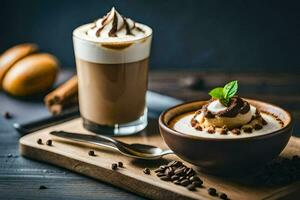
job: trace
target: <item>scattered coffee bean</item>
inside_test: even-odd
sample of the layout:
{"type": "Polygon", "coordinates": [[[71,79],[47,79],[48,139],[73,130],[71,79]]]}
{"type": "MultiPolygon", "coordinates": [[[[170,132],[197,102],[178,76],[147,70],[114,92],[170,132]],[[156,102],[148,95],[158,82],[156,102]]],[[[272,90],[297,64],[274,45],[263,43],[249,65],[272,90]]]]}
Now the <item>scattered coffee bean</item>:
{"type": "Polygon", "coordinates": [[[47,187],[43,185],[40,185],[39,189],[47,189],[47,187]]]}
{"type": "Polygon", "coordinates": [[[170,181],[171,180],[170,177],[166,176],[161,176],[160,179],[164,181],[170,181]]]}
{"type": "Polygon", "coordinates": [[[37,141],[38,144],[42,144],[42,139],[40,137],[37,141]]]}
{"type": "Polygon", "coordinates": [[[8,112],[4,112],[3,115],[4,118],[7,119],[11,119],[12,117],[12,115],[8,112]]]}
{"type": "Polygon", "coordinates": [[[46,143],[46,145],[51,146],[52,146],[52,140],[47,140],[46,143]]]}
{"type": "Polygon", "coordinates": [[[170,167],[166,169],[164,173],[166,176],[170,177],[174,175],[174,172],[172,168],[170,167]]]}
{"type": "Polygon", "coordinates": [[[165,176],[165,174],[161,172],[159,173],[157,173],[156,176],[160,177],[165,176]]]}
{"type": "Polygon", "coordinates": [[[200,179],[200,178],[196,176],[193,176],[188,179],[191,181],[199,181],[200,179]]]}
{"type": "Polygon", "coordinates": [[[174,160],[174,161],[169,162],[167,165],[169,167],[170,167],[177,163],[178,162],[174,160]]]}
{"type": "Polygon", "coordinates": [[[12,154],[8,154],[7,157],[10,158],[14,156],[12,154]]]}
{"type": "Polygon", "coordinates": [[[220,195],[220,199],[227,200],[228,198],[226,194],[225,193],[221,193],[220,195]]]}
{"type": "Polygon", "coordinates": [[[112,171],[113,170],[116,170],[118,167],[119,166],[115,163],[114,162],[111,166],[112,171]]]}
{"type": "Polygon", "coordinates": [[[172,181],[180,179],[179,178],[179,176],[175,175],[174,174],[171,178],[172,181]]]}
{"type": "Polygon", "coordinates": [[[215,188],[210,188],[209,187],[208,192],[211,196],[216,196],[217,195],[216,190],[215,188]]]}
{"type": "Polygon", "coordinates": [[[197,187],[202,187],[203,182],[197,175],[195,170],[184,165],[182,162],[178,161],[172,161],[167,164],[168,165],[163,165],[158,168],[155,170],[156,176],[158,176],[161,180],[166,181],[172,181],[174,184],[184,186],[188,189],[192,191],[196,190],[197,187]]]}
{"type": "Polygon", "coordinates": [[[144,168],[143,172],[145,173],[143,174],[150,174],[150,169],[148,168],[144,168]]]}
{"type": "Polygon", "coordinates": [[[236,128],[235,128],[231,130],[232,133],[236,135],[240,135],[240,129],[236,128]]]}
{"type": "Polygon", "coordinates": [[[122,168],[123,167],[123,163],[122,162],[118,162],[118,167],[122,168]]]}
{"type": "Polygon", "coordinates": [[[179,175],[179,176],[183,174],[185,169],[184,167],[181,167],[177,169],[173,172],[177,175],[179,175]]]}
{"type": "Polygon", "coordinates": [[[255,124],[254,127],[255,130],[259,130],[263,128],[262,125],[258,124],[255,124]]]}
{"type": "Polygon", "coordinates": [[[91,149],[88,153],[89,156],[95,156],[95,152],[92,150],[91,149]]]}
{"type": "Polygon", "coordinates": [[[181,185],[184,186],[186,186],[190,184],[190,181],[186,179],[185,179],[181,181],[181,185]]]}
{"type": "Polygon", "coordinates": [[[191,168],[186,168],[189,170],[186,171],[186,175],[189,176],[191,176],[195,174],[194,170],[191,168]]]}
{"type": "Polygon", "coordinates": [[[196,189],[196,188],[193,184],[189,184],[187,187],[187,189],[191,191],[195,191],[196,189]]]}
{"type": "Polygon", "coordinates": [[[191,183],[197,187],[202,187],[203,183],[203,181],[201,180],[197,180],[199,181],[194,181],[191,183]]]}

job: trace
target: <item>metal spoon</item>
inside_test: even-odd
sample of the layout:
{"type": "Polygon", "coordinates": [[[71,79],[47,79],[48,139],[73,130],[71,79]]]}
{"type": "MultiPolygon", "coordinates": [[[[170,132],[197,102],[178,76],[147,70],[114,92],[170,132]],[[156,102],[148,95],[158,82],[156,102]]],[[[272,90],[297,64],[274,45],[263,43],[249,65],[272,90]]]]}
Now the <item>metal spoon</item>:
{"type": "Polygon", "coordinates": [[[99,145],[114,149],[118,151],[122,154],[129,157],[141,159],[158,159],[165,155],[169,154],[173,154],[173,151],[168,149],[169,150],[164,150],[160,148],[150,145],[134,143],[132,144],[128,144],[117,140],[107,136],[101,135],[91,135],[61,131],[53,131],[49,134],[59,137],[69,139],[76,141],[99,145]]]}

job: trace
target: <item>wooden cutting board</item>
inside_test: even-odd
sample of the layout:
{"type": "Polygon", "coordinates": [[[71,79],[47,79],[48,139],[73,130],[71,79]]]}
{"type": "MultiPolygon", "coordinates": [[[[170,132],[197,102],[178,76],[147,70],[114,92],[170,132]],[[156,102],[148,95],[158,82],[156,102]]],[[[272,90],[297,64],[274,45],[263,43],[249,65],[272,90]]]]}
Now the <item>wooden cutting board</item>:
{"type": "MultiPolygon", "coordinates": [[[[143,174],[143,170],[146,166],[152,170],[163,164],[173,159],[180,160],[176,155],[168,155],[163,159],[152,161],[137,160],[125,157],[114,151],[95,146],[72,142],[49,135],[49,131],[58,130],[91,134],[82,127],[82,120],[79,118],[32,133],[21,138],[19,142],[21,155],[33,159],[53,164],[97,179],[125,189],[134,193],[153,199],[166,199],[170,200],[177,199],[218,199],[220,198],[210,196],[207,192],[207,188],[212,187],[216,188],[218,192],[223,192],[227,194],[230,199],[291,199],[298,199],[300,192],[300,182],[280,187],[271,187],[254,185],[247,182],[248,178],[246,175],[237,180],[209,175],[199,172],[200,177],[204,182],[204,188],[199,188],[194,192],[188,190],[184,187],[176,185],[170,182],[165,182],[156,177],[153,170],[150,175],[143,174]],[[124,168],[119,168],[115,171],[111,170],[111,164],[120,161],[124,163],[124,168]],[[49,139],[53,139],[53,145],[48,147],[45,143],[49,139]],[[97,156],[93,157],[88,155],[89,150],[94,150],[97,156]],[[43,145],[40,145],[36,142],[40,137],[43,141],[43,145]]],[[[120,137],[118,139],[125,142],[132,143],[142,143],[155,145],[163,148],[167,148],[159,133],[157,122],[156,120],[150,120],[147,129],[140,134],[132,136],[120,137]]],[[[289,158],[293,155],[300,155],[300,139],[292,137],[288,145],[280,156],[289,158]]],[[[190,166],[186,161],[186,165],[190,166]]],[[[191,166],[195,169],[197,167],[191,166]]]]}

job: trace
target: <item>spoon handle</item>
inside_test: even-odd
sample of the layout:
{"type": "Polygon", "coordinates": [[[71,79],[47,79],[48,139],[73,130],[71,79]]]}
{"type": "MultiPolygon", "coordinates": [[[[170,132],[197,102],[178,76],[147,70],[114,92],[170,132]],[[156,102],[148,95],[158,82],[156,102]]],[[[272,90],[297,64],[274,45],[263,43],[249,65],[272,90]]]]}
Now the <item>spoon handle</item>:
{"type": "Polygon", "coordinates": [[[63,131],[53,131],[49,134],[59,137],[69,139],[77,141],[90,143],[93,144],[98,144],[102,146],[104,145],[107,146],[112,147],[116,149],[117,147],[111,140],[107,140],[106,138],[99,137],[95,135],[91,135],[85,134],[74,133],[63,131]]]}

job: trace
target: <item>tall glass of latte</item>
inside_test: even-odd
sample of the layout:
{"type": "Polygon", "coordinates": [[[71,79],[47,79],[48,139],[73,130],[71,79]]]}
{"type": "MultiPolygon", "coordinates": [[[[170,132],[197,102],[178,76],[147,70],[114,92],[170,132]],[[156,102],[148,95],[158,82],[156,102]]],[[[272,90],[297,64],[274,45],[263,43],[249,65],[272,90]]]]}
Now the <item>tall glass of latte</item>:
{"type": "Polygon", "coordinates": [[[147,111],[145,99],[148,77],[148,66],[152,35],[152,29],[145,25],[136,22],[119,14],[113,7],[108,14],[93,23],[83,25],[75,29],[73,33],[73,40],[76,62],[79,85],[79,100],[80,112],[83,119],[83,124],[85,128],[96,133],[102,134],[119,135],[126,135],[136,133],[144,129],[147,125],[147,111]]]}

